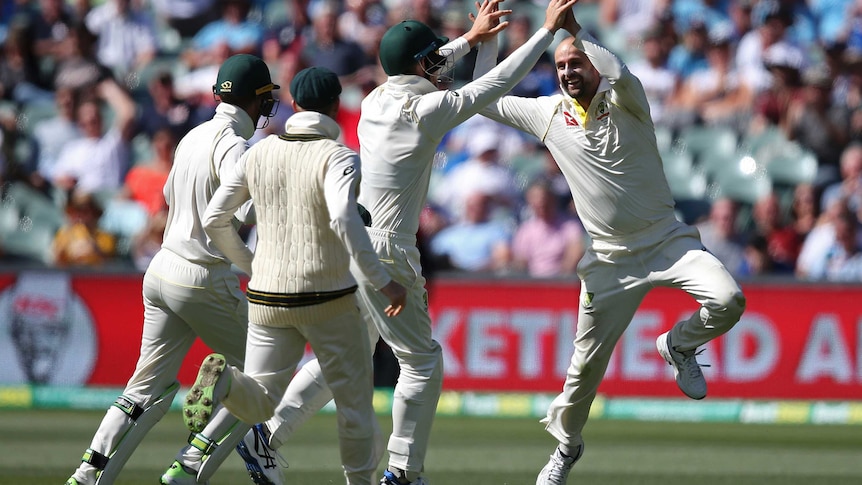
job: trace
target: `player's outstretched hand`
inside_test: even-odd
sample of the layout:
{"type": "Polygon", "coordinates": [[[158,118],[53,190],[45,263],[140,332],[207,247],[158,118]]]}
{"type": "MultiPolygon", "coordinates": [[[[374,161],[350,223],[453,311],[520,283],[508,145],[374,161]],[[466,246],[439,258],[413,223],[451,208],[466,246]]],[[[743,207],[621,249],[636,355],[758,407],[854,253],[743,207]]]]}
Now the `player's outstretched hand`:
{"type": "Polygon", "coordinates": [[[550,1],[546,10],[546,18],[543,27],[552,33],[556,33],[564,24],[567,15],[572,15],[571,10],[578,0],[550,0],[550,1]]]}
{"type": "Polygon", "coordinates": [[[393,280],[379,290],[390,300],[390,305],[387,306],[384,311],[388,317],[392,317],[401,313],[406,303],[406,297],[407,293],[405,288],[401,285],[393,280]]]}
{"type": "Polygon", "coordinates": [[[476,2],[477,12],[475,16],[471,13],[468,18],[473,22],[470,31],[464,37],[469,41],[472,47],[479,42],[485,42],[493,38],[500,32],[506,29],[509,25],[509,21],[501,21],[501,17],[512,13],[512,10],[499,9],[499,4],[504,0],[484,0],[482,3],[476,2]]]}
{"type": "Polygon", "coordinates": [[[573,36],[576,36],[581,29],[581,27],[577,21],[574,14],[573,10],[569,9],[567,12],[563,21],[562,28],[567,31],[573,36]]]}

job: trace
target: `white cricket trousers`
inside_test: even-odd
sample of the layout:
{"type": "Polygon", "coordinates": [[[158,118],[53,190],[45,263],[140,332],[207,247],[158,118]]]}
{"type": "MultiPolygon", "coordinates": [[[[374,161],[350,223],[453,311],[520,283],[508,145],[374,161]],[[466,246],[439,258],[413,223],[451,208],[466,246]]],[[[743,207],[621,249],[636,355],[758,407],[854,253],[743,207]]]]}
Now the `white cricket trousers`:
{"type": "Polygon", "coordinates": [[[249,322],[244,373],[229,366],[230,387],[222,402],[235,415],[248,424],[263,422],[273,417],[276,408],[293,376],[308,343],[314,352],[336,404],[340,451],[348,485],[369,485],[375,482],[376,467],[380,459],[379,432],[373,406],[373,362],[366,327],[359,313],[355,295],[351,294],[320,305],[341,305],[348,309],[329,318],[286,326],[261,325],[255,322],[249,322]],[[342,305],[345,298],[353,304],[342,305]]]}
{"type": "Polygon", "coordinates": [[[387,317],[383,311],[389,303],[388,299],[373,287],[356,268],[352,266],[352,272],[359,284],[359,298],[364,318],[369,319],[385,342],[389,345],[400,366],[400,372],[394,391],[392,413],[392,430],[387,447],[389,454],[388,466],[411,472],[422,473],[429,443],[431,430],[442,388],[443,376],[442,348],[432,337],[432,324],[428,309],[428,297],[420,263],[420,256],[414,236],[398,234],[388,231],[368,228],[368,233],[380,260],[386,268],[391,278],[401,284],[408,290],[406,304],[402,312],[396,317],[387,317]]]}
{"type": "Polygon", "coordinates": [[[645,231],[631,235],[624,240],[595,240],[579,264],[578,273],[581,283],[579,313],[573,353],[562,392],[553,400],[544,419],[546,430],[561,443],[574,448],[583,443],[581,434],[597,391],[617,342],[629,324],[646,294],[654,287],[678,288],[688,293],[701,305],[688,319],[676,323],[671,332],[671,341],[678,350],[693,350],[730,330],[741,317],[745,306],[745,299],[739,286],[721,262],[704,248],[696,228],[673,220],[659,223],[645,231]]]}
{"type": "MultiPolygon", "coordinates": [[[[225,355],[228,362],[241,367],[244,361],[247,326],[247,300],[240,287],[239,280],[227,263],[204,265],[192,263],[163,248],[154,257],[143,278],[144,317],[140,353],[135,370],[122,393],[146,409],[175,382],[183,361],[197,337],[214,350],[225,355]]],[[[95,433],[90,448],[108,456],[123,439],[132,424],[128,416],[112,405],[95,433]]],[[[223,407],[219,407],[203,432],[208,438],[219,439],[236,426],[239,421],[223,407]]],[[[82,462],[80,469],[92,469],[88,464],[82,462]]],[[[134,333],[135,325],[129,321],[129,331],[134,333]]]]}

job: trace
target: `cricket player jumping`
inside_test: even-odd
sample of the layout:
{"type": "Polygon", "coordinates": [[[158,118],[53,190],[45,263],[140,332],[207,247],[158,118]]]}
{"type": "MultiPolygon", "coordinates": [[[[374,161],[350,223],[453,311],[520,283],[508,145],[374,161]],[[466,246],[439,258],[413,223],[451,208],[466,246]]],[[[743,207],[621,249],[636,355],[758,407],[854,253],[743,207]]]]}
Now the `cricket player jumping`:
{"type": "MultiPolygon", "coordinates": [[[[167,412],[179,388],[177,374],[188,351],[198,336],[210,348],[220,351],[234,365],[243,365],[247,325],[247,303],[230,263],[212,244],[203,229],[201,219],[210,197],[244,152],[260,118],[272,116],[275,103],[271,92],[280,87],[273,84],[266,64],[259,57],[238,55],[227,59],[220,68],[214,93],[222,98],[213,118],[190,131],[178,145],[175,161],[163,191],[169,208],[163,245],[147,269],[143,282],[144,321],[140,355],[134,372],[122,394],[108,410],[74,474],[66,481],[66,485],[110,485],[115,481],[125,463],[146,434],[167,412]]],[[[204,483],[243,438],[248,428],[222,407],[215,411],[207,428],[189,437],[189,445],[179,452],[177,460],[160,479],[166,485],[188,485],[204,483]]],[[[253,214],[249,206],[235,215],[250,222],[253,214]]]]}
{"type": "MultiPolygon", "coordinates": [[[[544,24],[532,38],[487,75],[453,91],[440,90],[441,74],[474,46],[492,38],[508,25],[498,19],[512,11],[498,9],[498,1],[486,1],[480,5],[470,33],[448,44],[420,22],[409,20],[391,27],[380,41],[380,61],[389,78],[363,100],[358,129],[362,167],[359,202],[368,209],[372,221],[368,233],[379,257],[392,277],[408,289],[407,305],[400,316],[389,318],[380,311],[385,303],[370,283],[356,268],[351,269],[359,284],[359,298],[364,316],[392,349],[402,369],[395,390],[392,412],[393,430],[388,443],[388,466],[380,483],[387,485],[423,485],[428,483],[422,473],[443,377],[441,346],[432,337],[426,290],[415,239],[421,211],[426,201],[433,158],[437,147],[446,133],[507,92],[530,71],[539,57],[549,46],[575,0],[550,0],[544,24]]],[[[294,378],[267,429],[272,431],[268,445],[277,449],[302,422],[319,410],[332,396],[320,372],[319,364],[314,361],[304,366],[294,378]]]]}
{"type": "MultiPolygon", "coordinates": [[[[583,454],[582,430],[615,345],[633,317],[644,296],[654,287],[662,286],[683,289],[702,305],[694,314],[657,338],[657,351],[673,368],[679,388],[689,397],[700,400],[706,396],[706,383],[695,355],[698,347],[730,330],[742,316],[746,302],[740,288],[723,265],[703,247],[696,229],[678,221],[673,213],[674,203],[664,174],[645,92],[640,82],[616,56],[603,47],[579,25],[571,12],[563,27],[574,36],[562,41],[555,51],[555,61],[562,94],[538,98],[502,97],[481,114],[538,137],[548,148],[569,183],[579,217],[593,241],[577,270],[581,281],[580,305],[574,351],[562,392],[555,398],[542,422],[560,444],[537,477],[537,485],[564,485],[571,467],[583,454]]],[[[496,61],[496,46],[486,42],[480,49],[476,69],[478,76],[496,61]]]]}

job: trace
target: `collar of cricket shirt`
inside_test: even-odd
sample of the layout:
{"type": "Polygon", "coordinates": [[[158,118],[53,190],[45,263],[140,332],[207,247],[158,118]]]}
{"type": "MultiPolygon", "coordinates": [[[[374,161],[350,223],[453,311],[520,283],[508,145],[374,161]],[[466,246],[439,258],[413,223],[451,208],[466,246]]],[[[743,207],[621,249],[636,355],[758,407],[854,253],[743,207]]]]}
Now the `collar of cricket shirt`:
{"type": "Polygon", "coordinates": [[[313,111],[303,111],[292,114],[285,123],[285,132],[289,134],[320,134],[334,140],[338,139],[341,132],[339,125],[333,119],[326,115],[313,111]]]}
{"type": "Polygon", "coordinates": [[[227,118],[234,126],[236,133],[248,141],[253,136],[256,128],[249,115],[242,109],[237,106],[222,102],[217,105],[216,110],[215,118],[227,118]]]}
{"type": "Polygon", "coordinates": [[[394,76],[389,76],[387,82],[387,86],[408,91],[419,94],[425,94],[438,91],[437,87],[425,78],[417,75],[396,75],[394,76]]]}

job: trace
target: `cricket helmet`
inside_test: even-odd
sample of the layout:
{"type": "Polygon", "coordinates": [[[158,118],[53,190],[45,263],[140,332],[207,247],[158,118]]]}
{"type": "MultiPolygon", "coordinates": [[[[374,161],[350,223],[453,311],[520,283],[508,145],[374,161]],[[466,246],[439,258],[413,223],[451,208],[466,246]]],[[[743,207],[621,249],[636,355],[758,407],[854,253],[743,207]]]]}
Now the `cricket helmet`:
{"type": "Polygon", "coordinates": [[[387,75],[407,74],[415,63],[432,53],[436,53],[439,48],[448,42],[448,37],[438,36],[424,23],[414,20],[406,20],[389,28],[382,38],[379,49],[379,57],[382,66],[387,75]]]}

